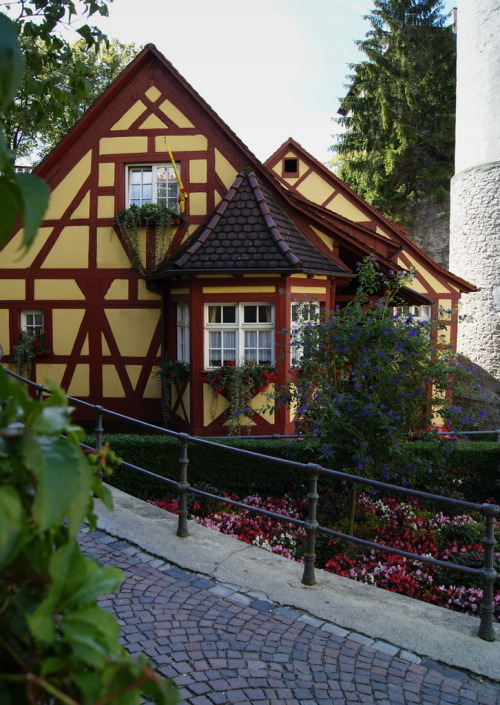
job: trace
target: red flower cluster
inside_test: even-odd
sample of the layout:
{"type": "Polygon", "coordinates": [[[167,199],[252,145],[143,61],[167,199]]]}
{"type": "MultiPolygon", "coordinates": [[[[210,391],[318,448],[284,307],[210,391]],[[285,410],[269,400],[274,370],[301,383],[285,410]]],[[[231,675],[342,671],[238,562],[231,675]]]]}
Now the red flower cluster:
{"type": "MultiPolygon", "coordinates": [[[[484,550],[481,544],[482,527],[474,518],[466,515],[448,517],[441,513],[434,514],[421,508],[417,502],[402,503],[392,498],[374,499],[362,493],[358,497],[358,518],[355,535],[370,541],[420,555],[426,555],[441,560],[478,568],[482,565],[484,550]]],[[[468,614],[477,615],[482,598],[482,582],[469,575],[440,568],[418,560],[409,559],[380,550],[368,550],[356,545],[346,548],[346,542],[332,539],[327,544],[323,566],[326,571],[383,588],[387,590],[468,614]]],[[[221,503],[211,513],[195,520],[200,524],[292,559],[300,560],[304,549],[305,531],[289,524],[221,503]]],[[[277,513],[303,519],[307,516],[307,502],[286,497],[279,499],[253,496],[240,500],[235,494],[229,498],[277,513]]],[[[166,499],[153,503],[172,512],[177,512],[177,501],[166,499]]],[[[496,613],[493,618],[500,622],[500,592],[498,588],[494,598],[496,613]]],[[[500,563],[500,555],[496,555],[496,564],[500,563]]]]}

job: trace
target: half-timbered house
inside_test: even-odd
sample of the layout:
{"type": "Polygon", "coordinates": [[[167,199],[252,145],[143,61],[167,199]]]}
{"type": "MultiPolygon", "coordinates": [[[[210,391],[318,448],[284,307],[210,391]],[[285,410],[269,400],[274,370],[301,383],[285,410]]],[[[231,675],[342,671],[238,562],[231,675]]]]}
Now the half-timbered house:
{"type": "MultiPolygon", "coordinates": [[[[71,395],[144,420],[161,421],[160,386],[154,370],[162,355],[189,364],[189,375],[171,387],[172,420],[176,428],[200,435],[225,434],[227,398],[207,384],[209,372],[226,361],[273,364],[279,383],[288,377],[294,362],[287,348],[287,332],[293,324],[294,302],[305,297],[329,308],[353,298],[356,263],[369,254],[376,256],[383,271],[413,267],[417,274],[406,301],[426,317],[433,307],[455,308],[461,293],[474,288],[435,263],[409,240],[405,230],[382,216],[293,140],[286,141],[263,165],[152,44],[147,46],[113,83],[35,170],[52,188],[49,207],[33,247],[24,254],[19,248],[21,234],[16,232],[0,254],[0,338],[7,361],[22,332],[43,333],[53,354],[37,357],[31,374],[37,382],[56,381],[71,395]],[[114,218],[125,209],[151,202],[176,209],[181,201],[185,212],[164,232],[150,227],[128,239],[114,218]]],[[[251,433],[279,433],[293,430],[289,409],[255,413],[249,422],[251,433]]],[[[456,320],[449,319],[448,342],[456,343],[456,320]]],[[[262,407],[262,395],[256,390],[253,408],[262,407]]]]}

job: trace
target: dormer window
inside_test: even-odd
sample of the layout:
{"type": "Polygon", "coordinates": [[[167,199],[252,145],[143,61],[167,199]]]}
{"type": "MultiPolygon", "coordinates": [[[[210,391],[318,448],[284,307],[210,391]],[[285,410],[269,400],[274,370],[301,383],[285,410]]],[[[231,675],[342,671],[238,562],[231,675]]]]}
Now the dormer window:
{"type": "Polygon", "coordinates": [[[298,168],[298,158],[283,158],[283,176],[292,177],[299,177],[298,168]]]}
{"type": "Polygon", "coordinates": [[[171,164],[143,164],[129,166],[127,172],[127,207],[134,205],[139,207],[146,203],[154,203],[165,206],[173,210],[178,210],[178,201],[179,189],[174,169],[171,164]]]}

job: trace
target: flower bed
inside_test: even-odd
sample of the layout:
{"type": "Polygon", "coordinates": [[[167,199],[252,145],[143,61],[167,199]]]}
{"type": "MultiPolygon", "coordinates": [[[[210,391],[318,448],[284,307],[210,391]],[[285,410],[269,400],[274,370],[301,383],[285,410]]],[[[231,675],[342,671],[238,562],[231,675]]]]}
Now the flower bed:
{"type": "MultiPolygon", "coordinates": [[[[415,561],[379,550],[370,550],[343,540],[319,537],[317,565],[327,571],[414,598],[478,617],[482,594],[482,583],[479,577],[434,566],[421,561],[415,561]]],[[[483,529],[479,516],[458,515],[447,516],[441,512],[424,510],[417,502],[402,503],[390,498],[376,499],[362,492],[358,498],[356,536],[369,541],[386,545],[402,550],[477,568],[482,566],[484,549],[481,544],[483,529]]],[[[301,560],[305,545],[305,529],[294,525],[213,501],[202,505],[194,501],[190,507],[191,518],[199,524],[294,560],[301,560]]],[[[263,499],[255,495],[240,499],[232,494],[232,499],[273,512],[305,520],[307,515],[307,502],[289,497],[263,499]]],[[[177,500],[167,499],[152,503],[177,514],[177,500]]],[[[500,622],[500,588],[494,596],[495,612],[493,619],[500,622]]],[[[495,555],[495,569],[500,573],[500,552],[495,555]]],[[[341,520],[338,525],[329,527],[341,531],[345,530],[341,520]]],[[[320,523],[327,526],[324,514],[320,523]]]]}

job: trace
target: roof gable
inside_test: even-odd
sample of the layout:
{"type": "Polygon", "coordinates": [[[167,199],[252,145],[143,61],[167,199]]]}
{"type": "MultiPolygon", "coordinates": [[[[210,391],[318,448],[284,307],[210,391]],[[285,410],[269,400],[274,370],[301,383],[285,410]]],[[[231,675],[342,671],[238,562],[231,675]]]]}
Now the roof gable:
{"type": "Polygon", "coordinates": [[[308,240],[289,216],[277,203],[267,186],[252,170],[242,170],[208,222],[200,228],[194,237],[154,278],[160,277],[172,272],[187,271],[233,272],[244,271],[306,271],[331,275],[346,274],[349,270],[338,261],[325,255],[308,240]]]}

